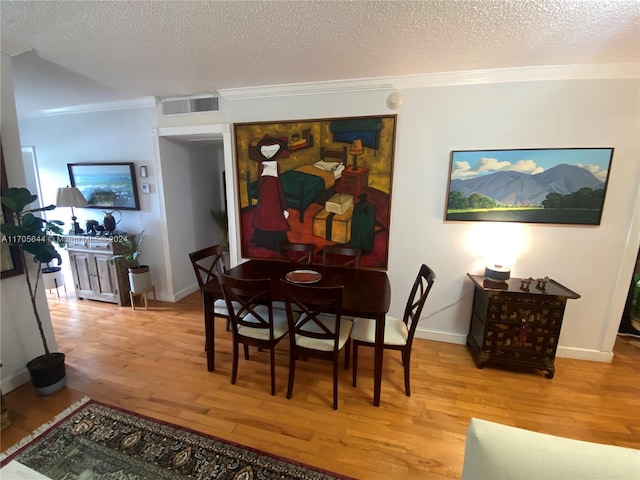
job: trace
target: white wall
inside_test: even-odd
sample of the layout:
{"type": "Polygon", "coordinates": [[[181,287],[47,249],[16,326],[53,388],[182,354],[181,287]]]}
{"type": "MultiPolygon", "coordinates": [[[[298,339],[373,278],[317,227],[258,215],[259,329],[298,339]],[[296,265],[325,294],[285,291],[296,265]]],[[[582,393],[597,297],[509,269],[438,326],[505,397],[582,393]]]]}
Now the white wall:
{"type": "MultiPolygon", "coordinates": [[[[219,166],[219,147],[201,147],[196,144],[191,149],[189,172],[191,184],[191,208],[194,213],[193,237],[195,242],[195,250],[222,242],[222,235],[210,212],[222,209],[220,182],[221,174],[219,166]]],[[[194,276],[191,269],[191,281],[194,276]]],[[[189,269],[192,268],[189,261],[189,269]]]]}
{"type": "MultiPolygon", "coordinates": [[[[29,375],[26,369],[27,362],[36,357],[45,354],[32,308],[24,275],[14,277],[2,279],[0,283],[1,312],[0,327],[2,334],[0,338],[0,361],[3,365],[0,371],[1,389],[5,393],[29,381],[29,375]]],[[[0,124],[3,154],[5,162],[9,187],[25,186],[25,179],[15,106],[10,57],[2,52],[1,57],[1,92],[0,103],[1,119],[0,124]]],[[[36,302],[40,315],[50,351],[55,352],[57,347],[53,332],[44,290],[39,288],[36,302]]],[[[37,270],[29,255],[27,259],[32,278],[37,270]]]]}
{"type": "MultiPolygon", "coordinates": [[[[134,234],[146,230],[140,262],[150,265],[152,277],[159,298],[166,298],[165,269],[163,243],[160,235],[161,227],[160,202],[158,191],[158,181],[152,130],[156,126],[155,107],[62,115],[20,120],[19,125],[22,145],[35,147],[44,199],[46,205],[55,203],[57,188],[71,184],[66,163],[93,162],[134,162],[141,210],[121,210],[122,219],[116,228],[134,234]],[[142,164],[148,166],[148,177],[141,179],[139,169],[142,164]],[[141,183],[150,183],[150,194],[142,193],[141,183]]],[[[101,209],[75,208],[75,212],[81,227],[85,228],[86,219],[94,219],[103,222],[104,213],[101,209]]],[[[65,221],[65,231],[70,227],[71,208],[58,208],[48,213],[48,217],[65,221]]]]}
{"type": "MultiPolygon", "coordinates": [[[[45,205],[55,203],[57,188],[70,184],[67,163],[88,162],[135,162],[141,210],[137,211],[123,210],[118,229],[137,234],[144,229],[146,233],[140,261],[151,266],[152,278],[159,300],[175,301],[198,289],[188,257],[188,251],[221,241],[221,235],[209,213],[209,209],[221,209],[223,204],[220,181],[223,162],[221,144],[204,146],[198,142],[185,142],[161,138],[160,150],[167,149],[161,156],[155,154],[156,109],[152,107],[136,108],[23,119],[19,123],[22,145],[34,147],[37,157],[45,205]],[[162,166],[169,181],[165,187],[164,198],[160,199],[162,192],[160,177],[162,166]],[[138,171],[141,165],[148,166],[148,178],[141,178],[138,171]],[[142,182],[150,185],[150,194],[142,193],[142,182]],[[165,231],[172,237],[168,244],[162,236],[165,231]],[[165,216],[164,207],[171,213],[165,216]],[[165,248],[174,252],[165,254],[165,248]]],[[[74,209],[82,229],[87,219],[103,220],[104,214],[101,209],[74,209]]],[[[71,208],[59,208],[47,215],[65,222],[65,230],[70,225],[71,208]]]]}
{"type": "MultiPolygon", "coordinates": [[[[454,302],[461,294],[471,292],[470,284],[464,277],[464,272],[481,273],[483,265],[478,264],[466,241],[479,226],[472,224],[442,224],[449,151],[455,149],[564,147],[616,147],[602,222],[599,227],[532,225],[513,226],[524,234],[526,245],[513,272],[514,276],[529,277],[550,276],[582,295],[581,300],[569,301],[560,339],[560,355],[579,356],[587,352],[612,351],[614,337],[607,346],[600,345],[606,323],[613,320],[619,324],[624,301],[616,305],[609,303],[619,276],[624,275],[621,260],[627,245],[629,228],[634,218],[633,210],[638,194],[639,117],[638,81],[550,81],[540,82],[441,88],[407,92],[402,123],[412,125],[406,136],[399,132],[398,141],[402,142],[403,162],[398,179],[414,177],[410,185],[404,183],[400,196],[394,195],[394,213],[407,209],[418,199],[424,199],[427,209],[416,233],[424,245],[425,256],[439,274],[436,302],[431,302],[426,314],[454,302]],[[426,115],[419,110],[434,112],[426,115]]],[[[463,337],[466,333],[471,296],[462,304],[442,312],[423,324],[422,329],[453,332],[463,337]]],[[[638,238],[636,234],[631,248],[637,252],[638,238]]]]}
{"type": "MultiPolygon", "coordinates": [[[[635,80],[566,80],[407,88],[403,91],[404,103],[398,114],[391,217],[389,272],[392,288],[391,314],[401,316],[407,295],[420,263],[427,263],[437,272],[437,280],[424,312],[418,336],[464,344],[468,329],[473,287],[465,274],[483,272],[482,256],[475,249],[479,235],[502,229],[523,238],[523,249],[512,273],[514,277],[549,276],[580,294],[583,298],[568,302],[557,355],[606,361],[610,359],[640,238],[634,212],[639,201],[640,115],[639,81],[635,80]],[[592,227],[524,224],[490,225],[467,222],[451,223],[443,221],[451,150],[530,148],[548,148],[552,147],[614,147],[615,151],[601,225],[592,227]]],[[[323,118],[394,113],[385,106],[388,90],[312,95],[295,95],[243,100],[239,95],[226,102],[226,115],[233,122],[323,118]]]]}

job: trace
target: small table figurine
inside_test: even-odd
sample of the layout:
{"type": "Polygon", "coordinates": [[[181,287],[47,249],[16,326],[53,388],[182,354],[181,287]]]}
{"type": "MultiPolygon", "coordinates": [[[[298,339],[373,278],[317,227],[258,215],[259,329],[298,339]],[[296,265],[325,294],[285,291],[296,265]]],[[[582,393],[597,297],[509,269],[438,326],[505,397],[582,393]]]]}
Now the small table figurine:
{"type": "Polygon", "coordinates": [[[547,276],[543,277],[545,278],[537,278],[537,281],[536,288],[543,291],[545,290],[545,287],[548,281],[549,281],[549,277],[547,276]]]}
{"type": "Polygon", "coordinates": [[[530,277],[526,279],[521,279],[521,284],[520,289],[525,291],[529,291],[529,289],[530,285],[534,278],[530,277]]]}

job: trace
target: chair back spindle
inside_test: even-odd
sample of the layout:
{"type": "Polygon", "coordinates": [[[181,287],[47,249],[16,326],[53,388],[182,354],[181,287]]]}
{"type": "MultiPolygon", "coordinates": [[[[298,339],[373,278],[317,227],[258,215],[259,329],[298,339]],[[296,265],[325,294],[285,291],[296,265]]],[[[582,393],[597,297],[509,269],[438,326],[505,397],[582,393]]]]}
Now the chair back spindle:
{"type": "Polygon", "coordinates": [[[271,394],[275,396],[275,348],[278,342],[287,334],[288,328],[287,318],[284,311],[273,309],[271,289],[271,282],[270,278],[256,279],[240,279],[218,272],[217,277],[220,283],[231,321],[233,342],[233,358],[231,380],[232,385],[236,383],[239,359],[239,345],[243,343],[245,360],[249,360],[249,346],[255,346],[261,349],[270,349],[271,389],[271,394]]]}
{"type": "Polygon", "coordinates": [[[324,265],[359,268],[362,252],[361,248],[353,248],[340,245],[330,245],[323,247],[322,253],[324,265]]]}
{"type": "Polygon", "coordinates": [[[289,261],[294,263],[305,264],[311,264],[312,262],[315,245],[308,243],[301,243],[279,242],[277,247],[280,259],[289,261]]]}
{"type": "MultiPolygon", "coordinates": [[[[420,268],[410,292],[402,318],[395,318],[388,315],[385,318],[384,349],[401,351],[404,372],[405,394],[410,397],[410,363],[413,339],[427,298],[435,281],[435,274],[431,268],[424,264],[420,268]]],[[[357,380],[358,354],[359,345],[373,347],[375,343],[375,320],[364,318],[355,318],[352,333],[353,352],[352,383],[355,388],[357,380]]]]}
{"type": "Polygon", "coordinates": [[[350,340],[349,336],[353,324],[352,320],[341,317],[342,300],[344,287],[340,286],[327,287],[299,285],[291,283],[285,280],[281,280],[285,296],[285,304],[289,328],[290,350],[289,380],[288,385],[287,398],[291,398],[293,389],[296,361],[299,355],[316,357],[333,361],[333,410],[338,408],[338,369],[340,352],[346,345],[345,369],[348,363],[350,348],[350,340]]]}

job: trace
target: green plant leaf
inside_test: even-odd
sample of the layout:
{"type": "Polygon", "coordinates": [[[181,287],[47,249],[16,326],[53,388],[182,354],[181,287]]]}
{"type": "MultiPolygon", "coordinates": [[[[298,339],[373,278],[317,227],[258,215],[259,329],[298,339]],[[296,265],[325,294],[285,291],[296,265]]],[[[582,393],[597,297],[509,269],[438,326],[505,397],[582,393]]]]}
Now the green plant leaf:
{"type": "MultiPolygon", "coordinates": [[[[23,230],[19,226],[11,224],[3,223],[5,224],[0,225],[0,230],[3,235],[3,241],[7,240],[8,241],[9,237],[16,237],[22,234],[23,230]]],[[[14,242],[9,242],[12,246],[17,244],[14,242]]]]}
{"type": "Polygon", "coordinates": [[[29,228],[34,225],[35,222],[40,219],[35,220],[37,217],[30,213],[28,213],[21,217],[20,222],[21,225],[26,228],[29,228]]]}
{"type": "Polygon", "coordinates": [[[0,198],[0,202],[13,212],[17,211],[16,210],[16,204],[12,197],[3,196],[1,197],[0,198]]]}
{"type": "Polygon", "coordinates": [[[2,203],[6,205],[13,211],[18,214],[28,205],[34,202],[37,198],[37,196],[32,194],[28,189],[23,187],[19,188],[9,188],[7,190],[2,198],[2,203]],[[8,200],[11,204],[6,203],[8,200]]]}
{"type": "Polygon", "coordinates": [[[131,240],[130,238],[122,238],[118,241],[126,246],[131,250],[126,253],[113,256],[109,261],[109,263],[116,263],[122,261],[129,263],[134,263],[138,259],[141,254],[141,248],[145,234],[145,230],[143,230],[131,240]]]}
{"type": "Polygon", "coordinates": [[[54,204],[43,207],[28,210],[27,212],[32,212],[30,213],[44,211],[48,211],[52,210],[56,208],[56,205],[52,205],[54,204]]]}

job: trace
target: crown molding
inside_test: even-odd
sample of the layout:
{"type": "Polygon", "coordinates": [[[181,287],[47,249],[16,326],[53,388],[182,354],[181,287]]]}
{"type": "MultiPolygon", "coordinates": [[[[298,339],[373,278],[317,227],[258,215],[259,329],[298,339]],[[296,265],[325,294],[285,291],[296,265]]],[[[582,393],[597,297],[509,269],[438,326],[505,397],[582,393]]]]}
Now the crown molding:
{"type": "MultiPolygon", "coordinates": [[[[267,86],[221,89],[216,92],[225,101],[241,100],[285,96],[316,95],[373,91],[388,91],[417,88],[482,84],[568,80],[595,80],[640,79],[640,64],[602,64],[598,65],[569,65],[476,70],[397,76],[375,77],[332,81],[286,84],[267,86]]],[[[134,99],[43,110],[39,111],[36,116],[50,116],[136,108],[156,107],[156,97],[140,97],[134,99]]]]}
{"type": "Polygon", "coordinates": [[[154,107],[156,106],[156,97],[140,97],[131,99],[119,101],[74,106],[68,107],[40,110],[37,114],[38,117],[62,115],[94,112],[126,109],[154,107]]]}
{"type": "Polygon", "coordinates": [[[375,90],[389,91],[397,89],[500,83],[565,80],[640,79],[640,64],[601,64],[599,65],[571,65],[526,67],[480,70],[472,70],[412,75],[353,79],[333,81],[286,84],[270,86],[223,89],[218,90],[218,94],[225,100],[235,100],[281,96],[312,95],[359,92],[375,90]]]}

